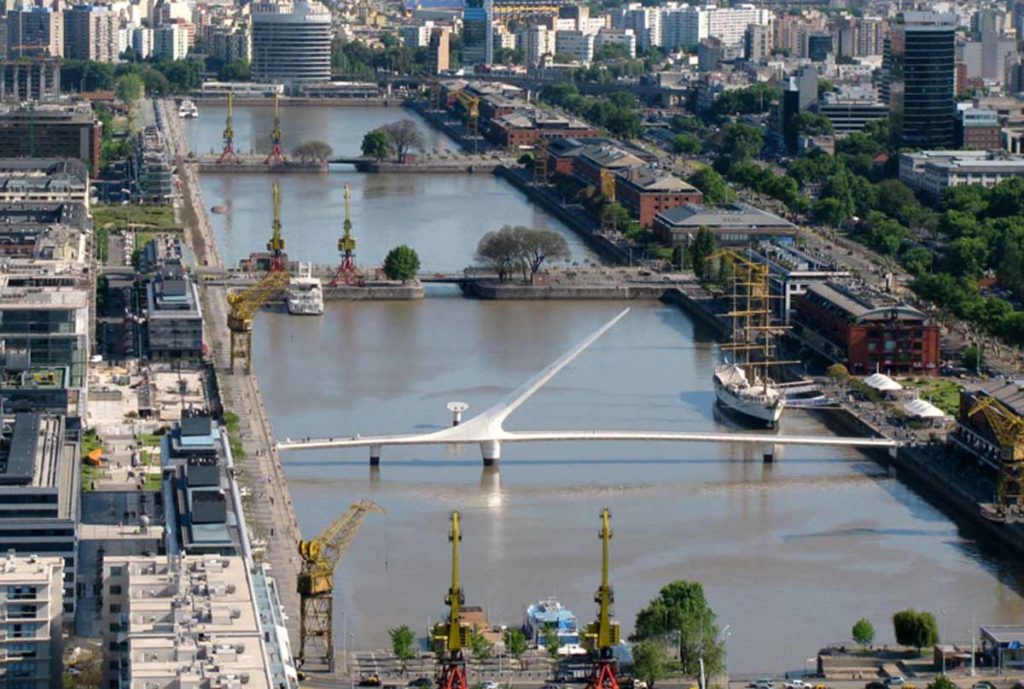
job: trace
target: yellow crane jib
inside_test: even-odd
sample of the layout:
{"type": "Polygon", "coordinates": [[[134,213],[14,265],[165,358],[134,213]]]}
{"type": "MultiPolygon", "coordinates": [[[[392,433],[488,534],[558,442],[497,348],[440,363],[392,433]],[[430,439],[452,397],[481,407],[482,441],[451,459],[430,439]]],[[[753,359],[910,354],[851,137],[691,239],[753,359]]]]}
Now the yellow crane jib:
{"type": "Polygon", "coordinates": [[[338,251],[351,253],[356,247],[356,240],[351,236],[352,224],[350,215],[351,199],[351,189],[349,183],[344,186],[344,193],[345,215],[343,226],[343,236],[338,241],[338,251]]]}
{"type": "Polygon", "coordinates": [[[1001,509],[1018,506],[1024,496],[1024,419],[992,395],[979,398],[968,412],[968,419],[978,414],[982,414],[1000,446],[1000,462],[996,493],[996,504],[1001,509]]]}
{"type": "Polygon", "coordinates": [[[612,608],[614,601],[614,593],[609,581],[609,549],[612,532],[610,526],[610,512],[608,508],[603,508],[600,515],[601,527],[599,538],[602,543],[602,573],[601,584],[595,595],[594,601],[598,604],[598,619],[588,626],[586,635],[587,647],[591,650],[600,652],[602,656],[610,655],[611,649],[620,643],[620,627],[618,623],[612,621],[612,608]]]}
{"type": "Polygon", "coordinates": [[[460,515],[458,511],[453,511],[450,518],[452,526],[449,538],[452,545],[451,560],[452,564],[450,588],[445,598],[445,603],[449,609],[448,620],[435,625],[433,634],[435,645],[442,648],[452,654],[458,653],[469,644],[470,628],[461,621],[461,607],[465,602],[464,594],[460,584],[460,568],[459,545],[462,539],[460,520],[460,515]]]}
{"type": "Polygon", "coordinates": [[[335,570],[356,536],[367,515],[371,513],[387,514],[384,508],[369,500],[358,500],[312,539],[299,541],[298,551],[302,561],[297,581],[297,590],[300,596],[300,643],[299,656],[301,664],[322,663],[333,673],[334,665],[333,622],[333,582],[335,570]]]}
{"type": "Polygon", "coordinates": [[[276,254],[283,252],[285,248],[285,243],[281,232],[282,226],[280,218],[280,191],[278,183],[274,181],[272,190],[273,198],[273,211],[272,236],[267,245],[267,250],[276,254]]]}

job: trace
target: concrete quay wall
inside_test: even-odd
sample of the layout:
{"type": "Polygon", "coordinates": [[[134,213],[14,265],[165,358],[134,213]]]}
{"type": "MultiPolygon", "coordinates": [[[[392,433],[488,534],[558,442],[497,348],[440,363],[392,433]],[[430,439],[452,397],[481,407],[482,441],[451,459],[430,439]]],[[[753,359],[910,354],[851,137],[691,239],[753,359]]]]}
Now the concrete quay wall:
{"type": "Polygon", "coordinates": [[[661,299],[667,290],[673,289],[671,285],[624,283],[604,285],[557,285],[551,286],[513,285],[490,282],[468,282],[463,285],[464,296],[487,300],[632,300],[636,299],[655,300],[661,299]]]}
{"type": "Polygon", "coordinates": [[[266,164],[263,159],[244,159],[239,163],[217,163],[215,159],[201,159],[188,165],[194,165],[199,173],[222,174],[297,174],[321,174],[329,172],[328,163],[306,163],[294,161],[289,161],[279,164],[266,164]]]}

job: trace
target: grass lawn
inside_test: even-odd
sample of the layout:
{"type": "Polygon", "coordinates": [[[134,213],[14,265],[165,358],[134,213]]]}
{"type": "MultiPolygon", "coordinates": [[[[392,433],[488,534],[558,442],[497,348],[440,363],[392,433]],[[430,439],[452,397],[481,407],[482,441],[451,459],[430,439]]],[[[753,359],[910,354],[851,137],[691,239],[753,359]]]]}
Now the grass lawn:
{"type": "Polygon", "coordinates": [[[163,437],[163,434],[139,434],[137,437],[145,447],[159,447],[163,437]]]}
{"type": "Polygon", "coordinates": [[[95,204],[92,208],[95,227],[119,230],[129,226],[136,228],[151,228],[158,231],[169,232],[182,230],[175,224],[172,206],[158,205],[113,205],[95,204]]]}
{"type": "Polygon", "coordinates": [[[154,473],[146,472],[145,479],[143,486],[143,491],[157,491],[161,490],[162,484],[162,474],[158,473],[154,473]]]}
{"type": "Polygon", "coordinates": [[[229,444],[233,458],[236,460],[243,460],[246,456],[239,433],[240,423],[239,417],[234,413],[229,411],[224,413],[224,421],[229,437],[229,444]]]}
{"type": "Polygon", "coordinates": [[[94,430],[88,430],[83,434],[82,443],[82,456],[86,455],[96,449],[102,448],[102,442],[94,430]]]}
{"type": "Polygon", "coordinates": [[[106,477],[106,472],[100,467],[96,467],[86,464],[82,464],[82,491],[87,492],[92,490],[92,482],[106,477]]]}
{"type": "Polygon", "coordinates": [[[939,378],[914,378],[902,382],[906,387],[916,390],[919,397],[930,402],[946,413],[955,416],[959,409],[959,393],[961,386],[957,381],[939,378]]]}

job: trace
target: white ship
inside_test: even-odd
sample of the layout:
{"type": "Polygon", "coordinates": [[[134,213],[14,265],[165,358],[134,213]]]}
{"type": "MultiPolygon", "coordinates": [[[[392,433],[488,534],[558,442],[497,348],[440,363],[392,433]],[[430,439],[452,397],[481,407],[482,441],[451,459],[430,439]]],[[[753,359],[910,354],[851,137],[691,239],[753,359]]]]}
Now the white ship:
{"type": "Polygon", "coordinates": [[[286,302],[289,313],[295,315],[321,315],[324,311],[323,293],[321,279],[311,276],[311,268],[308,264],[304,267],[300,265],[299,274],[291,278],[289,285],[286,302]]]}
{"type": "Polygon", "coordinates": [[[184,99],[179,106],[179,116],[183,118],[197,118],[199,113],[197,107],[193,101],[189,99],[184,99]]]}
{"type": "Polygon", "coordinates": [[[713,385],[717,402],[735,411],[751,418],[763,421],[770,427],[774,426],[780,418],[785,407],[786,399],[781,390],[771,381],[755,374],[753,381],[749,380],[743,366],[727,363],[715,367],[713,378],[713,385]]]}

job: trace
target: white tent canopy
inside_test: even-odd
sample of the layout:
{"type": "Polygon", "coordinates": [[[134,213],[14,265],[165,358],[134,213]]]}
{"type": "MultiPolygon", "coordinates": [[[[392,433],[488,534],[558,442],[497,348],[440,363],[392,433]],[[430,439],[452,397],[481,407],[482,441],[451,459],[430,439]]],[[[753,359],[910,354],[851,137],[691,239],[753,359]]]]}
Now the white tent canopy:
{"type": "Polygon", "coordinates": [[[908,415],[914,418],[925,419],[933,419],[942,418],[946,416],[944,412],[929,402],[919,398],[908,401],[902,405],[908,415]]]}
{"type": "Polygon", "coordinates": [[[864,379],[864,383],[876,390],[882,392],[894,392],[902,390],[903,386],[888,376],[877,372],[864,379]]]}

